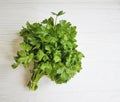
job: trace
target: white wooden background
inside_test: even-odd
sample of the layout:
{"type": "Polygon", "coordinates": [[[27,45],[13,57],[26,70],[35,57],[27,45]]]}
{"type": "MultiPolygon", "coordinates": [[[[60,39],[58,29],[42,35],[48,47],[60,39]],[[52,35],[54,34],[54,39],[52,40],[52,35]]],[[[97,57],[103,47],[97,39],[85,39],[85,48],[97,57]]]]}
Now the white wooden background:
{"type": "Polygon", "coordinates": [[[120,102],[120,0],[0,0],[0,102],[120,102]],[[19,32],[22,26],[24,26],[26,21],[34,22],[43,20],[45,18],[51,16],[50,11],[58,11],[63,10],[67,13],[63,16],[61,16],[61,19],[66,19],[71,22],[75,25],[77,25],[77,29],[78,33],[77,38],[79,46],[78,49],[84,53],[86,57],[82,60],[83,64],[83,70],[67,83],[68,84],[57,85],[53,82],[51,82],[48,78],[44,77],[40,80],[39,85],[39,89],[35,92],[29,91],[26,86],[26,83],[30,76],[26,70],[20,65],[18,69],[14,70],[11,68],[11,64],[14,62],[13,57],[15,55],[16,51],[19,47],[18,46],[20,41],[18,36],[18,32],[19,32]]]}

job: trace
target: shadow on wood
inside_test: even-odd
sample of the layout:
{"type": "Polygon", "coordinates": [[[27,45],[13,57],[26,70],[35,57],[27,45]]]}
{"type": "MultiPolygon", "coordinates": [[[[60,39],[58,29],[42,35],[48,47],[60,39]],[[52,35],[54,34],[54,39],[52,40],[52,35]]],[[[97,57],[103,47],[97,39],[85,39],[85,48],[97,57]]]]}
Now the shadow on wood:
{"type": "MultiPolygon", "coordinates": [[[[13,58],[17,55],[17,51],[21,50],[20,49],[20,45],[19,47],[20,43],[22,43],[23,39],[19,36],[18,36],[13,40],[11,46],[12,44],[12,55],[10,57],[12,56],[13,58]]],[[[24,85],[26,87],[31,77],[31,75],[30,71],[33,67],[33,63],[31,63],[28,68],[24,69],[24,68],[21,63],[19,66],[19,68],[23,68],[24,72],[23,86],[24,85]]],[[[13,64],[15,62],[14,60],[13,64]]],[[[23,75],[23,74],[22,73],[22,75],[23,75]]]]}

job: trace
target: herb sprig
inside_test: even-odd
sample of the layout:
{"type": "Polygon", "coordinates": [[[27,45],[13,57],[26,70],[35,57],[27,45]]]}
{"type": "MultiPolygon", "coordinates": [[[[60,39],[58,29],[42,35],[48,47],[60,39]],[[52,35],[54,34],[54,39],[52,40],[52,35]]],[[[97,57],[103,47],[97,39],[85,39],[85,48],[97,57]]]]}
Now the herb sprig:
{"type": "Polygon", "coordinates": [[[54,81],[58,84],[66,83],[69,80],[78,72],[82,69],[81,64],[81,60],[84,56],[81,52],[76,49],[78,45],[76,44],[76,40],[75,38],[77,33],[76,28],[76,26],[71,26],[73,25],[69,22],[65,20],[60,20],[57,24],[57,18],[65,13],[62,11],[61,11],[57,13],[51,12],[54,16],[55,14],[55,19],[52,17],[49,18],[44,20],[40,23],[36,23],[30,24],[28,21],[25,28],[24,26],[20,32],[20,36],[24,37],[23,38],[23,42],[20,45],[21,50],[17,51],[17,55],[14,57],[16,62],[12,66],[13,68],[17,68],[19,64],[24,64],[22,65],[26,68],[29,67],[30,63],[33,62],[34,64],[34,66],[31,72],[32,74],[31,78],[27,86],[32,90],[36,90],[38,87],[38,82],[43,75],[45,75],[49,78],[54,81]]]}

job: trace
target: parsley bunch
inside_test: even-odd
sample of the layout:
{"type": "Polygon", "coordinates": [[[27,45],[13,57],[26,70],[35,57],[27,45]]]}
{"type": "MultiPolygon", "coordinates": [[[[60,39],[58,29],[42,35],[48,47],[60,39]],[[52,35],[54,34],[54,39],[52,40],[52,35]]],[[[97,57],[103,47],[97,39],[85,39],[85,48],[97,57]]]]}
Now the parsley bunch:
{"type": "Polygon", "coordinates": [[[63,15],[64,13],[65,12],[61,11],[57,13],[52,12],[53,16],[54,14],[56,18],[51,17],[42,21],[41,23],[36,23],[30,24],[28,21],[25,28],[24,26],[20,32],[20,36],[24,37],[23,38],[23,42],[20,45],[21,51],[20,49],[17,53],[17,56],[14,57],[16,62],[11,66],[14,68],[18,67],[19,64],[23,64],[23,65],[26,69],[30,64],[32,61],[34,64],[34,66],[31,72],[32,74],[31,78],[28,84],[29,89],[34,90],[35,90],[38,88],[37,84],[39,83],[38,82],[43,75],[45,75],[49,78],[54,81],[58,84],[65,83],[69,80],[78,72],[82,69],[81,66],[81,58],[85,56],[75,48],[77,48],[76,40],[75,38],[77,33],[76,30],[76,26],[71,26],[73,25],[69,22],[65,20],[60,20],[57,24],[57,17],[63,15]]]}

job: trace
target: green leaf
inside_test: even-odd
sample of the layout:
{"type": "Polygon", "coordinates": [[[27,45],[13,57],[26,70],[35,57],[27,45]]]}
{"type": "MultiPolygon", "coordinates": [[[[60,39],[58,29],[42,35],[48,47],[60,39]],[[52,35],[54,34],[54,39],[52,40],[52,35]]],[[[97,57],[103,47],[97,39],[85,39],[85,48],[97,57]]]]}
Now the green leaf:
{"type": "Polygon", "coordinates": [[[50,12],[54,15],[58,15],[56,13],[52,12],[50,12]]]}
{"type": "Polygon", "coordinates": [[[54,20],[51,16],[48,20],[48,24],[53,25],[54,25],[54,20]]]}
{"type": "Polygon", "coordinates": [[[33,59],[34,57],[34,54],[32,52],[29,56],[28,61],[29,64],[33,59]]]}
{"type": "Polygon", "coordinates": [[[40,49],[37,53],[36,57],[38,61],[41,61],[44,55],[45,55],[43,51],[41,50],[40,49]]]}
{"type": "Polygon", "coordinates": [[[58,62],[62,61],[61,60],[61,55],[60,51],[56,51],[54,54],[54,59],[55,63],[58,62]]]}
{"type": "Polygon", "coordinates": [[[38,40],[33,38],[30,42],[30,44],[35,46],[38,45],[39,41],[38,40]]]}
{"type": "Polygon", "coordinates": [[[63,82],[67,82],[66,81],[68,78],[69,77],[67,73],[66,75],[66,72],[63,72],[61,75],[61,80],[62,78],[63,82]]]}
{"type": "Polygon", "coordinates": [[[28,29],[29,27],[30,29],[31,25],[27,20],[26,25],[28,29]]]}
{"type": "Polygon", "coordinates": [[[64,72],[64,68],[59,68],[57,71],[58,74],[62,74],[64,72]]]}
{"type": "Polygon", "coordinates": [[[85,57],[83,53],[82,52],[78,52],[78,56],[81,60],[82,57],[85,57]]]}
{"type": "Polygon", "coordinates": [[[43,61],[45,61],[49,60],[49,57],[45,54],[44,58],[43,56],[43,61]]]}
{"type": "Polygon", "coordinates": [[[24,42],[20,44],[20,47],[24,50],[29,51],[33,48],[32,47],[24,42]]]}
{"type": "Polygon", "coordinates": [[[21,50],[17,52],[18,54],[19,55],[23,57],[26,56],[26,52],[23,50],[21,50]]]}
{"type": "Polygon", "coordinates": [[[57,12],[59,13],[51,12],[53,15],[60,16],[66,13],[62,11],[57,12]]]}
{"type": "Polygon", "coordinates": [[[57,16],[61,16],[62,15],[66,13],[62,11],[59,11],[57,15],[57,16]]]}
{"type": "Polygon", "coordinates": [[[47,24],[48,22],[47,18],[46,20],[45,18],[42,22],[43,24],[47,24]]]}
{"type": "Polygon", "coordinates": [[[45,51],[46,50],[50,51],[51,50],[50,45],[46,45],[45,47],[45,51]]]}
{"type": "Polygon", "coordinates": [[[21,57],[18,59],[18,63],[26,63],[28,58],[29,57],[21,57]]]}
{"type": "Polygon", "coordinates": [[[58,41],[57,40],[56,37],[49,36],[46,38],[46,42],[54,43],[58,41]]]}
{"type": "Polygon", "coordinates": [[[58,62],[62,61],[61,60],[59,56],[54,56],[54,59],[55,63],[58,62]]]}
{"type": "Polygon", "coordinates": [[[33,50],[38,49],[40,48],[40,44],[39,43],[37,44],[36,45],[33,49],[33,50]]]}
{"type": "Polygon", "coordinates": [[[12,63],[12,68],[14,68],[14,69],[18,67],[19,63],[14,63],[13,65],[12,63]]]}
{"type": "Polygon", "coordinates": [[[49,74],[52,70],[52,68],[51,63],[47,62],[45,63],[43,63],[40,68],[41,70],[48,73],[49,74]]]}

